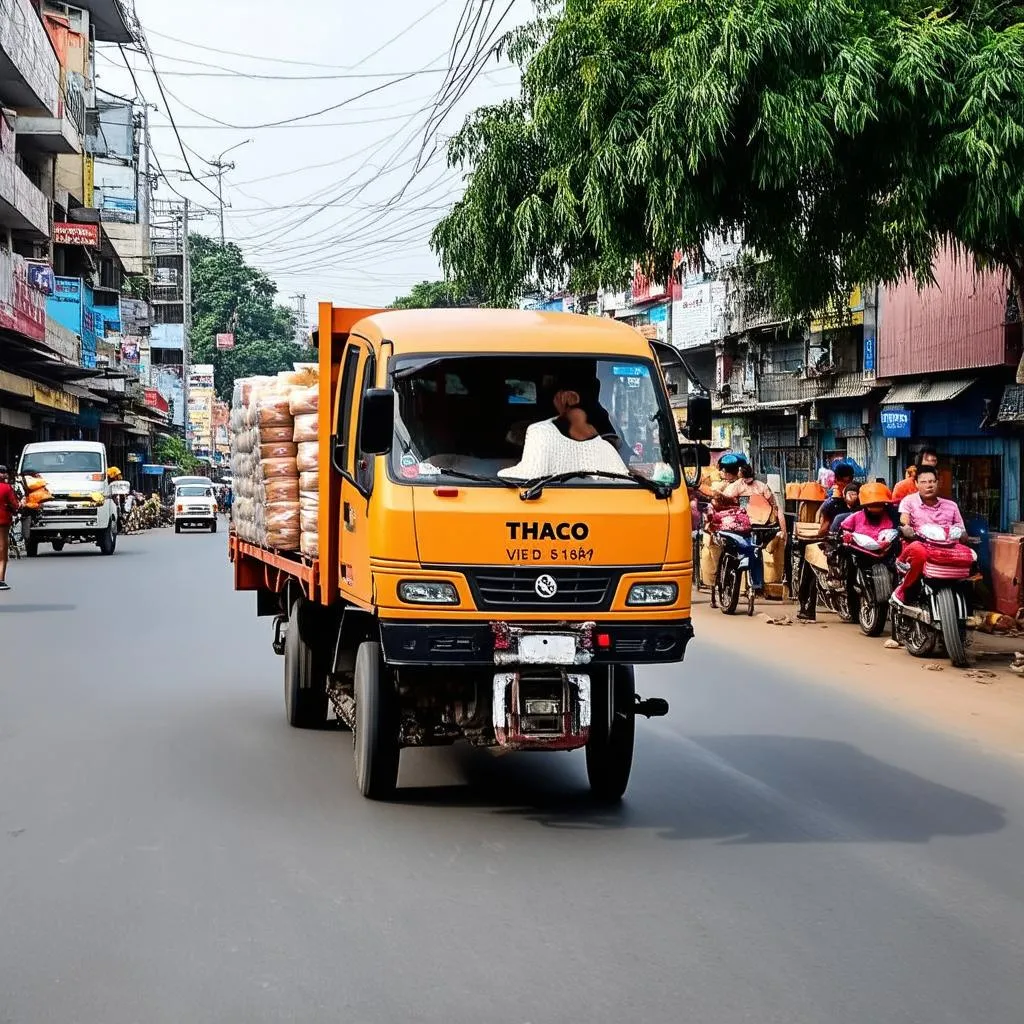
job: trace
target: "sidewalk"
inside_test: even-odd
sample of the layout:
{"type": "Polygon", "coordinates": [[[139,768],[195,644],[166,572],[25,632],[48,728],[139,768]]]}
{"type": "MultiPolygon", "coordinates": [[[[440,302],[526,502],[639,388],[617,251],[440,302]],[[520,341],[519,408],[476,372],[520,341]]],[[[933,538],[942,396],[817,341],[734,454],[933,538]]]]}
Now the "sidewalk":
{"type": "Polygon", "coordinates": [[[796,621],[797,604],[790,602],[760,602],[754,618],[741,615],[726,616],[710,606],[706,591],[694,597],[695,643],[707,642],[726,647],[733,642],[749,653],[792,668],[793,676],[810,684],[833,687],[955,734],[980,745],[1024,758],[1024,678],[1010,671],[1014,650],[1024,650],[1024,638],[996,637],[973,631],[969,635],[971,668],[955,670],[945,658],[914,659],[901,649],[886,649],[887,633],[876,639],[865,637],[856,625],[842,623],[834,614],[820,612],[816,624],[796,621]],[[789,620],[789,624],[771,624],[769,620],[789,620]]]}

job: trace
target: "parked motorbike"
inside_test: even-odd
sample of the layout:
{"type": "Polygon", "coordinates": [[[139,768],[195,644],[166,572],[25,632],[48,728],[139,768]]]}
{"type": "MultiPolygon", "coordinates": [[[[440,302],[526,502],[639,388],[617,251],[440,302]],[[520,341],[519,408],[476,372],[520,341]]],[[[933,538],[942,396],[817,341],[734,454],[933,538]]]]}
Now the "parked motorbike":
{"type": "Polygon", "coordinates": [[[727,530],[720,530],[714,534],[715,542],[723,547],[711,593],[711,607],[717,607],[725,614],[734,614],[740,602],[741,594],[745,598],[747,614],[752,617],[755,607],[756,591],[751,582],[751,564],[756,560],[761,565],[761,575],[763,580],[763,549],[779,531],[778,525],[765,526],[754,526],[747,532],[743,533],[727,530]]]}
{"type": "MultiPolygon", "coordinates": [[[[929,554],[913,600],[902,606],[894,605],[892,619],[892,637],[914,657],[929,657],[941,646],[954,667],[966,667],[967,622],[970,612],[972,583],[977,557],[972,551],[973,561],[953,564],[942,558],[943,551],[948,551],[960,542],[964,531],[959,527],[928,526],[923,527],[918,538],[928,547],[929,554]]],[[[903,577],[909,566],[897,560],[896,567],[903,577]]]]}
{"type": "Polygon", "coordinates": [[[845,571],[848,599],[853,599],[860,628],[866,636],[875,637],[882,635],[886,625],[890,598],[895,585],[895,561],[898,531],[893,528],[880,531],[877,539],[864,534],[853,533],[844,535],[839,553],[840,563],[845,571]]]}

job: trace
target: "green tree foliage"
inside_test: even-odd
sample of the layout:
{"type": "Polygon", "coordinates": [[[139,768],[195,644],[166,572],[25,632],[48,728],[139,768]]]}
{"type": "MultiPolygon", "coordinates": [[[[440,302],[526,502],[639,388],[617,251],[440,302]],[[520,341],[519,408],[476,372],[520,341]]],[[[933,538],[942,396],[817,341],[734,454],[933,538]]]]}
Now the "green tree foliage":
{"type": "Polygon", "coordinates": [[[202,235],[190,235],[193,325],[191,335],[192,362],[213,364],[218,397],[229,401],[234,380],[240,377],[274,373],[291,367],[293,363],[317,361],[315,351],[294,345],[294,317],[292,311],[276,302],[276,286],[265,273],[247,264],[240,249],[231,243],[224,246],[202,235]],[[235,334],[235,349],[222,351],[216,350],[215,335],[224,332],[235,334]]]}
{"type": "Polygon", "coordinates": [[[154,448],[154,456],[160,464],[180,467],[184,474],[193,474],[200,464],[187,446],[183,438],[172,435],[164,435],[159,438],[154,448]]]}
{"type": "Polygon", "coordinates": [[[445,281],[422,281],[412,287],[409,294],[394,298],[390,308],[400,309],[445,308],[467,305],[462,289],[445,281]]]}
{"type": "Polygon", "coordinates": [[[777,309],[798,314],[820,308],[859,282],[892,282],[907,274],[926,282],[938,246],[948,242],[1008,271],[1019,293],[1024,286],[1024,5],[986,0],[939,8],[930,0],[569,0],[557,5],[547,0],[534,21],[505,42],[525,73],[521,98],[473,113],[451,143],[450,161],[468,172],[465,196],[435,230],[432,241],[449,278],[468,289],[486,287],[496,300],[513,300],[530,281],[583,288],[624,283],[635,263],[660,277],[669,271],[675,249],[696,253],[709,234],[740,232],[749,251],[763,258],[760,283],[777,309]]]}

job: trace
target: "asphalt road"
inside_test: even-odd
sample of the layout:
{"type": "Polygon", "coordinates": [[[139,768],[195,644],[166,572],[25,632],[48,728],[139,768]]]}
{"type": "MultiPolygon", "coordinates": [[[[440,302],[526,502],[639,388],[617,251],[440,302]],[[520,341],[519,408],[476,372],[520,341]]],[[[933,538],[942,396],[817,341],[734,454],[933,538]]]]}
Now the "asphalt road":
{"type": "Polygon", "coordinates": [[[255,619],[253,597],[231,593],[224,536],[160,533],[124,538],[113,559],[76,547],[11,567],[12,591],[0,598],[0,1021],[21,1024],[179,1024],[276,1022],[558,1024],[579,1021],[724,1024],[1020,1024],[1024,1017],[1024,769],[795,677],[795,671],[697,642],[685,667],[641,673],[642,690],[672,698],[671,717],[641,728],[633,782],[622,809],[598,812],[587,802],[580,755],[495,756],[458,749],[403,754],[401,800],[373,805],[355,795],[348,735],[291,731],[283,721],[281,661],[271,652],[268,620],[255,619]]]}

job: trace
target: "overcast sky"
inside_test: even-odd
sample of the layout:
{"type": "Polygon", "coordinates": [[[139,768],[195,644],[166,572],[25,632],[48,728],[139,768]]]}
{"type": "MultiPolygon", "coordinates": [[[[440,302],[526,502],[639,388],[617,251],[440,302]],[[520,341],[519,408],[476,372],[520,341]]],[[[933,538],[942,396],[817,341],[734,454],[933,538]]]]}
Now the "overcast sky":
{"type": "MultiPolygon", "coordinates": [[[[168,108],[178,126],[192,173],[201,178],[212,171],[204,162],[243,142],[224,157],[237,165],[225,175],[226,234],[278,283],[282,302],[303,292],[310,312],[321,299],[353,304],[386,304],[418,281],[439,276],[427,242],[432,226],[459,194],[459,178],[445,167],[444,142],[471,109],[516,93],[518,71],[492,58],[438,125],[434,112],[449,110],[454,94],[437,107],[440,90],[456,94],[473,73],[468,64],[481,42],[530,17],[527,0],[451,0],[304,0],[285,4],[277,0],[136,0],[137,11],[166,94],[166,101],[143,55],[128,53],[144,99],[160,108],[150,114],[154,148],[175,189],[212,212],[197,225],[206,234],[217,235],[216,198],[187,176],[186,162],[168,120],[168,108]],[[452,44],[460,23],[477,29],[472,39],[464,34],[456,77],[449,74],[452,44]],[[279,127],[248,127],[284,121],[279,127]],[[316,117],[303,116],[334,106],[316,117]]],[[[122,95],[136,95],[119,49],[101,44],[97,61],[98,87],[122,95]]],[[[175,198],[161,181],[156,198],[175,198]]]]}

